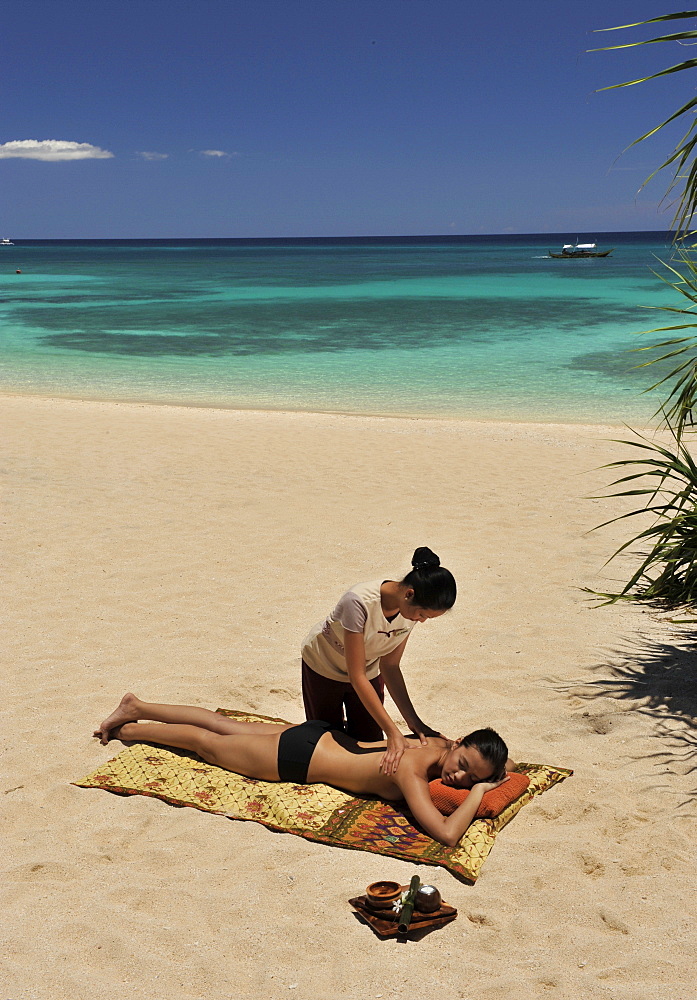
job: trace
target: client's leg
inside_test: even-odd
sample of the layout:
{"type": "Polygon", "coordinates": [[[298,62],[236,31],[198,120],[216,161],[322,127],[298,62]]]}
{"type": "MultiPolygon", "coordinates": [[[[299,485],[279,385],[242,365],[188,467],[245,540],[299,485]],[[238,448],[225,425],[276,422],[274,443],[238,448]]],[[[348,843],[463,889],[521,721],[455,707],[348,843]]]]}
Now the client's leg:
{"type": "MultiPolygon", "coordinates": [[[[94,733],[105,745],[112,736],[112,731],[126,723],[144,720],[189,726],[193,726],[223,735],[261,735],[262,733],[277,734],[284,728],[272,723],[242,722],[233,720],[210,710],[191,706],[167,705],[144,702],[131,693],[126,693],[118,706],[107,718],[94,733]]],[[[180,744],[170,743],[176,747],[180,744]]]]}
{"type": "Polygon", "coordinates": [[[278,781],[278,744],[281,732],[291,727],[265,724],[247,723],[245,732],[237,735],[224,735],[196,725],[127,722],[110,730],[111,737],[127,741],[140,741],[175,747],[193,751],[209,763],[245,776],[268,781],[278,781]]]}

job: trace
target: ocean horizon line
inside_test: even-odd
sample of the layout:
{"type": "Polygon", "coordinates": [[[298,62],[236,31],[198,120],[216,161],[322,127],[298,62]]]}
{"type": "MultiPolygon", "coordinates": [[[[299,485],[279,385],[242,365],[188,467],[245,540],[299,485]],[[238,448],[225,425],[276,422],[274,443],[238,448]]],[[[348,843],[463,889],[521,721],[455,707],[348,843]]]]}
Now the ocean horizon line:
{"type": "Polygon", "coordinates": [[[675,232],[671,230],[601,230],[573,229],[574,237],[569,236],[572,230],[516,233],[430,234],[403,234],[399,235],[369,234],[346,236],[229,236],[89,237],[14,237],[12,245],[53,244],[159,244],[175,242],[188,243],[232,243],[252,245],[269,244],[317,244],[344,245],[354,243],[392,244],[396,241],[405,244],[411,241],[418,243],[433,242],[452,244],[497,240],[511,242],[533,239],[540,240],[560,240],[592,238],[595,242],[599,237],[629,240],[639,238],[674,242],[675,232]]]}

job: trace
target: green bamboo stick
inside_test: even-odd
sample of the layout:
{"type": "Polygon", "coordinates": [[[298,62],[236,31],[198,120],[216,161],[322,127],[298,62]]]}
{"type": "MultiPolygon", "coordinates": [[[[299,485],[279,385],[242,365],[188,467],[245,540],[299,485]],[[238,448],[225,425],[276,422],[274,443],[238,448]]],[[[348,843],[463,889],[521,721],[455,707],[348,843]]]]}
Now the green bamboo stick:
{"type": "Polygon", "coordinates": [[[420,876],[414,875],[411,880],[408,892],[401,911],[398,927],[398,931],[405,934],[409,929],[414,909],[416,896],[421,886],[420,876]]]}

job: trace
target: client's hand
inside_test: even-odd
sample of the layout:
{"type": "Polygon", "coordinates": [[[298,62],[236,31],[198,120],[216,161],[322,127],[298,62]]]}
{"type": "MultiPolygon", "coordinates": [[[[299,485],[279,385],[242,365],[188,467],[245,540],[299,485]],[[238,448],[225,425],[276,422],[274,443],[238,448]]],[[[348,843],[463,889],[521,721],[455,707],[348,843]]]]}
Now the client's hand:
{"type": "Polygon", "coordinates": [[[472,790],[479,789],[484,793],[493,790],[509,780],[509,776],[507,773],[504,777],[496,781],[484,782],[479,782],[474,785],[472,790]]]}

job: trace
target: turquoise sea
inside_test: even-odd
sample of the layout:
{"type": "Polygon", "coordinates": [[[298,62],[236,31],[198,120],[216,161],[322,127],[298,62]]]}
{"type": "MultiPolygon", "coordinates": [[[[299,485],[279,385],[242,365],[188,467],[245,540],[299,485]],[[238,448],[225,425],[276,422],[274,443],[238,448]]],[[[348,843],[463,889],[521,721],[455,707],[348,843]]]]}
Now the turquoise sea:
{"type": "Polygon", "coordinates": [[[654,232],[494,236],[264,240],[200,240],[22,241],[0,248],[0,391],[82,398],[176,403],[186,405],[543,421],[645,422],[655,408],[652,397],[640,395],[650,376],[632,369],[642,359],[630,350],[649,340],[632,334],[669,321],[670,317],[644,308],[675,303],[676,296],[650,272],[672,257],[668,235],[654,232]],[[546,254],[577,237],[616,251],[606,259],[554,260],[546,254]]]}

